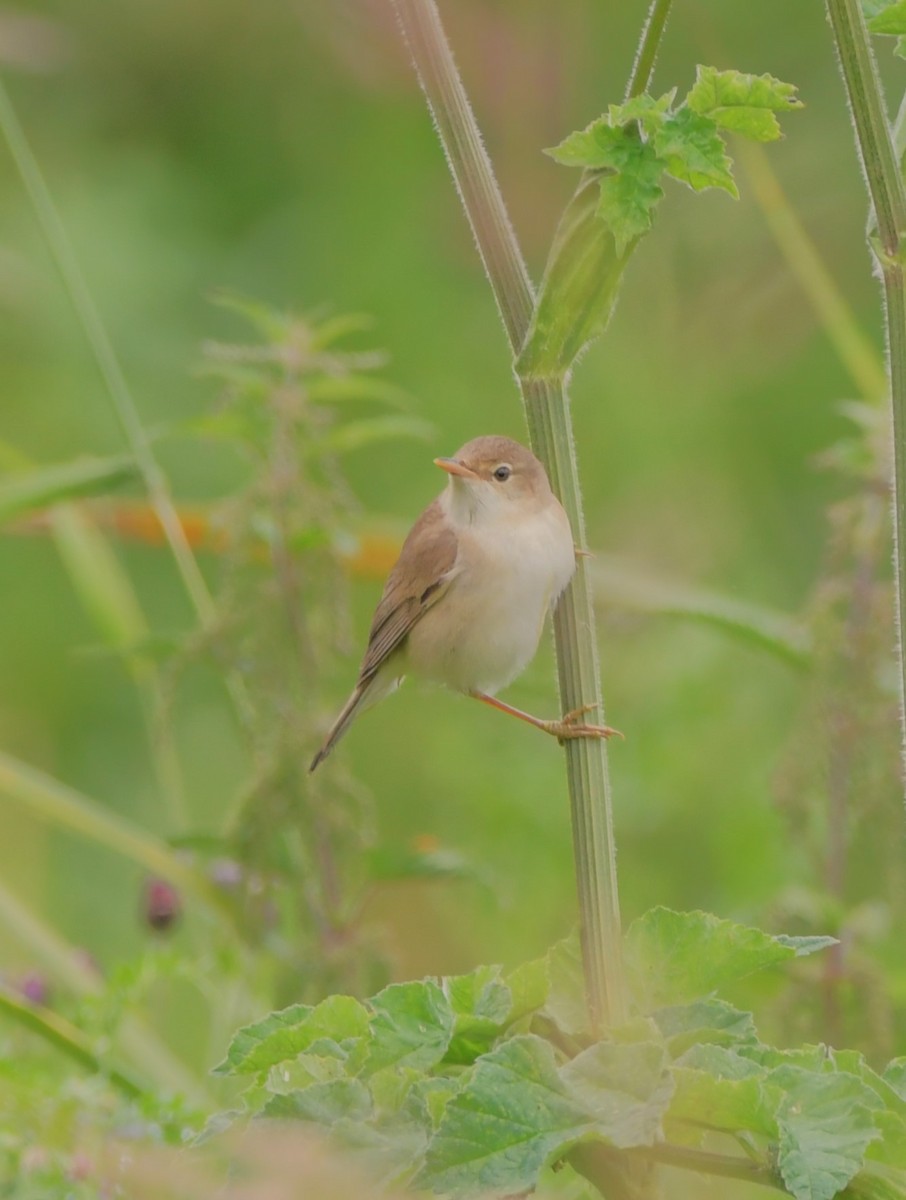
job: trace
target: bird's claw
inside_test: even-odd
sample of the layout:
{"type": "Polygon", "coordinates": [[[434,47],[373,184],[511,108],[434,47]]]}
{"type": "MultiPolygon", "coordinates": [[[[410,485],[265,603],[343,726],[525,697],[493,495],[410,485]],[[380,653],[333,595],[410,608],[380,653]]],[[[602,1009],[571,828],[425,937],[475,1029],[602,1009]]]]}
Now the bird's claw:
{"type": "Polygon", "coordinates": [[[597,738],[606,739],[612,736],[617,736],[623,739],[624,735],[620,731],[605,725],[592,725],[578,722],[584,715],[598,707],[594,704],[587,704],[568,712],[558,721],[551,721],[548,726],[548,731],[557,737],[559,743],[563,745],[566,741],[581,738],[597,738]]]}

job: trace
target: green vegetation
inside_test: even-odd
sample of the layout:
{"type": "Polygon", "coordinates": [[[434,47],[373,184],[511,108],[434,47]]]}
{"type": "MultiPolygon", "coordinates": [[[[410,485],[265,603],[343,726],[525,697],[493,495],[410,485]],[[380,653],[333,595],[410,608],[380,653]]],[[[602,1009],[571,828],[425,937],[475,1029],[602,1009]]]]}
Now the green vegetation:
{"type": "MultiPolygon", "coordinates": [[[[0,216],[4,417],[0,418],[0,848],[0,1197],[212,1197],[240,1178],[249,1196],[423,1194],[679,1200],[712,1185],[741,1200],[755,1183],[802,1200],[906,1198],[906,974],[898,930],[906,904],[899,750],[904,599],[906,494],[903,120],[889,121],[868,34],[906,36],[902,3],[828,0],[829,29],[815,13],[757,13],[652,2],[648,13],[475,4],[447,13],[461,78],[432,0],[393,0],[491,288],[487,292],[386,6],[227,7],[98,13],[59,6],[39,20],[0,14],[0,129],[7,144],[0,216]],[[584,559],[552,623],[561,706],[601,705],[600,652],[609,714],[627,742],[553,744],[414,684],[362,722],[318,776],[304,769],[351,674],[375,593],[409,521],[439,487],[429,462],[480,431],[525,435],[489,297],[500,313],[531,439],[567,509],[584,559]],[[872,207],[868,243],[884,287],[889,387],[864,243],[864,197],[842,99],[846,93],[872,207]]],[[[513,689],[533,708],[555,711],[546,651],[513,689]]],[[[896,56],[883,56],[880,73],[899,94],[896,56]]]]}

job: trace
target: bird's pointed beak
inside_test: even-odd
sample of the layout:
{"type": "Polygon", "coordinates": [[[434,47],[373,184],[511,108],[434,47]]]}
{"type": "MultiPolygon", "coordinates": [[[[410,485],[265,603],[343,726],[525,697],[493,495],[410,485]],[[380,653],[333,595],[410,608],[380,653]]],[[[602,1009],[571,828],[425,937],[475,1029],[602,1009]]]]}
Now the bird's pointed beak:
{"type": "Polygon", "coordinates": [[[458,460],[447,457],[439,457],[434,460],[434,464],[452,476],[457,476],[469,479],[478,479],[477,473],[458,460]]]}

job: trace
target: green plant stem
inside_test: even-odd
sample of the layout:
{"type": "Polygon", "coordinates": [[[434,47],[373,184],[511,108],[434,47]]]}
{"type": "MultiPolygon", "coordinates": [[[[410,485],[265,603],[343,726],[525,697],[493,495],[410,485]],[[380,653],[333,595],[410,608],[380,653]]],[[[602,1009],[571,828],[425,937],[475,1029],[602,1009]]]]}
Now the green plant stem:
{"type": "Polygon", "coordinates": [[[864,334],[850,304],[826,265],[782,187],[762,146],[740,140],[735,150],[744,167],[765,220],[788,265],[811,304],[837,354],[863,398],[870,402],[881,400],[887,393],[887,378],[880,352],[864,334]]]}
{"type": "Polygon", "coordinates": [[[894,521],[901,730],[906,745],[906,284],[902,259],[903,235],[906,230],[906,194],[891,130],[885,113],[880,84],[868,34],[858,0],[827,0],[827,7],[855,129],[857,143],[874,212],[875,230],[869,241],[881,271],[885,296],[886,330],[894,447],[893,511],[894,521]]]}
{"type": "MultiPolygon", "coordinates": [[[[154,454],[117,356],[39,167],[4,86],[0,79],[0,125],[52,256],[92,352],[124,434],[172,553],[182,581],[201,625],[208,629],[217,615],[214,602],[191,548],[169,492],[167,480],[154,454]]],[[[242,678],[233,672],[228,679],[228,687],[241,722],[248,727],[251,704],[242,678]]]]}
{"type": "Polygon", "coordinates": [[[644,93],[648,88],[653,72],[657,54],[673,0],[652,0],[627,88],[626,95],[627,100],[644,93]]]}
{"type": "MultiPolygon", "coordinates": [[[[788,1194],[781,1177],[766,1165],[740,1156],[712,1152],[692,1147],[662,1143],[646,1148],[635,1148],[629,1151],[618,1151],[599,1144],[590,1143],[578,1146],[569,1156],[570,1164],[605,1196],[611,1196],[625,1178],[626,1165],[633,1162],[639,1169],[665,1166],[712,1176],[760,1184],[788,1194]]],[[[644,1200],[644,1185],[641,1193],[633,1192],[630,1183],[629,1198],[638,1194],[638,1200],[644,1200]]]]}
{"type": "Polygon", "coordinates": [[[128,1075],[117,1069],[105,1066],[92,1050],[88,1041],[78,1028],[51,1010],[36,1007],[0,989],[0,1012],[35,1034],[89,1071],[105,1076],[129,1099],[136,1099],[142,1096],[144,1089],[128,1075]]]}
{"type": "Polygon", "coordinates": [[[394,0],[394,5],[449,166],[466,213],[514,355],[524,339],[535,306],[532,283],[494,175],[493,168],[452,55],[434,0],[394,0]]]}
{"type": "Polygon", "coordinates": [[[21,804],[31,814],[57,828],[62,828],[95,842],[137,863],[151,873],[167,879],[188,896],[193,896],[210,909],[229,919],[230,911],[226,900],[210,882],[180,859],[166,844],[144,829],[109,811],[92,799],[0,750],[0,792],[21,804]]]}
{"type": "MultiPolygon", "coordinates": [[[[94,996],[102,993],[102,983],[98,975],[79,960],[73,948],[37,915],[31,911],[0,880],[0,923],[28,949],[29,953],[49,971],[51,975],[80,996],[94,996]]],[[[180,1060],[175,1057],[167,1046],[138,1016],[131,1014],[125,1017],[117,1034],[117,1041],[123,1051],[149,1079],[153,1079],[159,1086],[184,1095],[207,1110],[213,1106],[208,1091],[180,1060]]]]}
{"type": "Polygon", "coordinates": [[[771,1187],[788,1195],[787,1190],[779,1176],[768,1167],[738,1156],[720,1154],[666,1143],[636,1153],[643,1159],[663,1165],[720,1177],[729,1178],[771,1187]]]}
{"type": "MultiPolygon", "coordinates": [[[[534,296],[528,272],[448,44],[434,0],[395,0],[395,7],[488,276],[515,358],[526,336],[534,307],[534,296]]],[[[566,749],[586,983],[592,1027],[621,1023],[626,1013],[614,844],[605,747],[602,741],[570,740],[566,749]]],[[[585,545],[576,459],[564,381],[535,380],[521,382],[531,443],[548,470],[552,484],[569,514],[577,544],[585,545]]],[[[575,579],[557,606],[554,624],[561,701],[566,711],[591,703],[602,714],[593,605],[586,574],[581,561],[575,579]]]]}
{"type": "MultiPolygon", "coordinates": [[[[627,1008],[622,967],[622,943],[611,796],[605,742],[579,739],[565,743],[581,921],[580,931],[592,1027],[620,1024],[626,1018],[627,1008]]],[[[572,582],[553,614],[560,699],[565,712],[593,703],[595,716],[604,719],[593,598],[586,559],[580,558],[572,582]]],[[[532,445],[548,469],[552,486],[564,503],[578,547],[587,545],[567,393],[563,381],[523,378],[521,384],[532,445]]]]}
{"type": "Polygon", "coordinates": [[[156,773],[158,786],[173,831],[185,832],[189,823],[181,767],[173,738],[171,723],[165,719],[167,698],[160,670],[151,656],[142,653],[141,648],[150,637],[150,631],[130,579],[106,538],[84,507],[69,503],[56,505],[47,512],[47,523],[72,586],[106,643],[119,655],[130,674],[138,692],[151,759],[156,773]]]}

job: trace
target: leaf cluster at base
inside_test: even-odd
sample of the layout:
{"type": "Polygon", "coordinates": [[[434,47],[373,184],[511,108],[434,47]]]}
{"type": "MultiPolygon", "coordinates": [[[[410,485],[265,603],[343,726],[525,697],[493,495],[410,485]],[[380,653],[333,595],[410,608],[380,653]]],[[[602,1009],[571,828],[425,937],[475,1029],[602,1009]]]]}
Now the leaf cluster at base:
{"type": "Polygon", "coordinates": [[[714,1131],[737,1140],[740,1168],[761,1170],[763,1180],[801,1200],[827,1200],[840,1193],[869,1200],[906,1199],[906,1062],[898,1059],[879,1075],[857,1053],[820,1047],[779,1050],[759,1042],[752,1018],[715,995],[719,989],[755,971],[828,947],[834,939],[777,937],[699,912],[681,914],[658,907],[639,919],[627,933],[626,955],[636,1015],[601,1041],[586,1035],[579,955],[575,939],[559,944],[545,957],[508,973],[486,965],[465,976],[390,985],[364,1004],[348,996],[332,996],[316,1006],[293,1005],[237,1032],[218,1073],[248,1080],[243,1116],[298,1121],[323,1129],[339,1146],[363,1160],[377,1186],[391,1183],[453,1196],[507,1196],[535,1188],[543,1171],[581,1145],[596,1143],[617,1152],[677,1162],[694,1150],[696,1170],[707,1169],[707,1139],[714,1131]]]}

